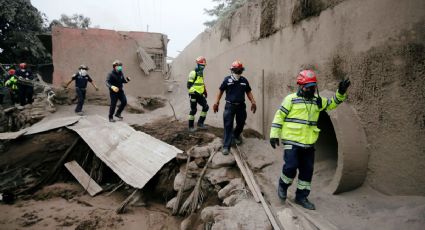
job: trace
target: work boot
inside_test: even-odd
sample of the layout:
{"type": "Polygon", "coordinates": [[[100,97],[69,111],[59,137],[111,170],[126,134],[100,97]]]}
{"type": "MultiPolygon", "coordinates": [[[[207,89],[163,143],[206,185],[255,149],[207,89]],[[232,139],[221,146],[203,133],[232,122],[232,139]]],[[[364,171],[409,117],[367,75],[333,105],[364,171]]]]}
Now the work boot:
{"type": "Polygon", "coordinates": [[[77,115],[82,116],[85,114],[81,111],[78,112],[76,112],[77,115]]]}
{"type": "Polygon", "coordinates": [[[117,121],[112,118],[109,118],[109,122],[114,122],[117,121]]]}
{"type": "Polygon", "coordinates": [[[119,118],[117,119],[121,121],[122,119],[123,121],[123,116],[122,118],[121,114],[115,114],[115,117],[119,118]]]}
{"type": "Polygon", "coordinates": [[[296,198],[295,201],[295,203],[301,205],[303,208],[311,210],[315,210],[315,205],[312,203],[306,198],[296,198]]]}
{"type": "Polygon", "coordinates": [[[188,131],[190,132],[194,132],[198,130],[194,127],[189,127],[188,131]]]}
{"type": "Polygon", "coordinates": [[[230,152],[229,148],[223,148],[222,153],[224,155],[228,155],[230,152]]]}
{"type": "Polygon", "coordinates": [[[206,130],[207,129],[205,125],[202,123],[198,123],[197,126],[200,130],[206,130]]]}
{"type": "Polygon", "coordinates": [[[239,135],[239,137],[233,137],[233,141],[232,139],[233,143],[233,144],[238,145],[242,144],[242,139],[239,135]]]}
{"type": "Polygon", "coordinates": [[[278,194],[279,198],[283,201],[285,201],[287,197],[287,190],[283,188],[280,186],[278,186],[278,194]]]}

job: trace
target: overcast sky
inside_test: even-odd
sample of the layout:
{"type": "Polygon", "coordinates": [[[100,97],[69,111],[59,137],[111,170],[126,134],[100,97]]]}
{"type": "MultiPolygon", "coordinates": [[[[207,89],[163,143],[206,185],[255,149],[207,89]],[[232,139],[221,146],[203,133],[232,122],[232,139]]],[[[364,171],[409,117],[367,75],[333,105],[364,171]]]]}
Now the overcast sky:
{"type": "Polygon", "coordinates": [[[168,56],[174,57],[200,33],[205,30],[204,22],[212,18],[204,14],[204,8],[210,9],[215,4],[210,0],[109,0],[31,0],[31,3],[40,11],[46,14],[49,20],[59,19],[61,14],[71,15],[75,13],[82,14],[91,19],[91,26],[98,26],[105,29],[140,31],[146,31],[149,24],[149,32],[158,32],[166,34],[170,40],[168,47],[168,56]]]}

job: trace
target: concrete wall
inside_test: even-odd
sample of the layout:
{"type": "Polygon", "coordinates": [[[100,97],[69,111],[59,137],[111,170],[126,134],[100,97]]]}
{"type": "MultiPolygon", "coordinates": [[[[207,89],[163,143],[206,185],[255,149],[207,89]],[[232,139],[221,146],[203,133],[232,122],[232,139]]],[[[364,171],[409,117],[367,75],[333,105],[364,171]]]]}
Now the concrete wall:
{"type": "MultiPolygon", "coordinates": [[[[162,53],[164,58],[164,64],[165,66],[166,46],[168,40],[165,35],[157,33],[135,32],[123,32],[100,29],[75,29],[60,27],[54,27],[52,30],[53,58],[54,71],[53,80],[53,85],[60,85],[70,79],[72,75],[78,71],[78,68],[82,63],[90,67],[89,74],[100,88],[100,94],[105,94],[108,92],[105,84],[106,76],[112,69],[112,62],[117,59],[123,62],[123,70],[125,75],[131,77],[132,81],[124,87],[127,94],[134,96],[158,95],[163,94],[165,87],[163,72],[159,71],[152,71],[148,76],[140,69],[136,51],[139,46],[143,47],[148,53],[162,53]]],[[[89,86],[89,95],[94,92],[93,88],[89,86]]]]}
{"type": "MultiPolygon", "coordinates": [[[[182,98],[187,98],[185,86],[188,73],[194,66],[194,60],[199,54],[207,57],[206,82],[209,95],[208,101],[211,106],[220,83],[225,75],[229,73],[229,64],[236,59],[241,60],[246,67],[245,76],[249,79],[260,110],[256,115],[249,113],[247,125],[261,132],[265,129],[267,137],[271,120],[283,97],[296,89],[295,76],[302,68],[313,68],[319,73],[319,86],[321,90],[335,90],[339,81],[348,76],[352,82],[348,103],[355,108],[367,136],[370,153],[367,182],[373,187],[387,194],[425,195],[425,179],[422,172],[425,167],[425,86],[422,82],[425,71],[425,0],[309,0],[309,9],[303,9],[296,0],[251,1],[219,25],[201,34],[189,44],[181,54],[174,60],[171,76],[177,83],[174,91],[182,98]],[[261,80],[264,70],[264,82],[261,80]],[[262,108],[265,114],[262,118],[262,108]]],[[[206,120],[211,124],[222,126],[222,113],[216,114],[210,112],[206,120]]],[[[189,111],[188,100],[174,102],[183,116],[189,111]]],[[[223,100],[219,110],[223,111],[223,100]]]]}

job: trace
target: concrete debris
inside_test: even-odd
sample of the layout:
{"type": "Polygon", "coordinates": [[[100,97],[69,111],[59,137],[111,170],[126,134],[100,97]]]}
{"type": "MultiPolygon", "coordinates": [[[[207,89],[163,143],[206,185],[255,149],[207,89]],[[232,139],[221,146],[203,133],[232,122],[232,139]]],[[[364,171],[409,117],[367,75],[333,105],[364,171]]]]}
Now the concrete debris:
{"type": "Polygon", "coordinates": [[[254,230],[258,229],[271,230],[272,228],[268,219],[264,211],[259,204],[255,203],[254,201],[245,199],[238,203],[232,207],[225,207],[217,206],[207,207],[201,211],[201,219],[206,223],[212,223],[212,229],[218,229],[237,230],[241,229],[248,230],[254,230]]]}
{"type": "Polygon", "coordinates": [[[222,200],[231,195],[232,195],[232,193],[246,189],[245,186],[245,184],[242,178],[236,178],[232,180],[227,185],[218,192],[218,195],[219,199],[223,199],[222,200]]]}
{"type": "MultiPolygon", "coordinates": [[[[175,191],[180,191],[178,190],[182,189],[184,178],[185,178],[185,174],[181,172],[179,172],[176,176],[175,178],[173,187],[175,191]]],[[[184,191],[187,191],[193,188],[196,184],[196,178],[191,178],[189,177],[186,179],[184,191]]]]}
{"type": "Polygon", "coordinates": [[[228,206],[228,207],[233,206],[243,199],[245,197],[243,197],[239,194],[235,194],[231,195],[227,197],[223,200],[223,205],[228,206]]]}
{"type": "Polygon", "coordinates": [[[208,170],[205,176],[213,185],[218,184],[225,182],[228,182],[235,178],[241,177],[239,170],[235,168],[223,167],[221,168],[208,170]]]}
{"type": "Polygon", "coordinates": [[[224,155],[220,152],[218,152],[214,157],[210,166],[212,168],[216,168],[233,166],[237,163],[236,162],[234,156],[230,154],[226,155],[224,155]]]}

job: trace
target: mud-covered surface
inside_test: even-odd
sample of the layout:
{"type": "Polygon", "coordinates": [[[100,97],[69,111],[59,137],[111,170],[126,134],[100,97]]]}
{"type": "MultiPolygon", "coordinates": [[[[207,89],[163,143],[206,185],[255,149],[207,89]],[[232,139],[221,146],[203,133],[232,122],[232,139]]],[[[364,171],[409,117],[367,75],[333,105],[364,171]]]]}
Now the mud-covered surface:
{"type": "Polygon", "coordinates": [[[207,130],[198,130],[195,132],[189,132],[187,122],[177,121],[170,118],[162,119],[141,126],[133,125],[136,130],[144,132],[157,138],[184,151],[186,151],[195,145],[203,145],[212,141],[216,137],[223,137],[223,129],[207,126],[207,130]]]}

